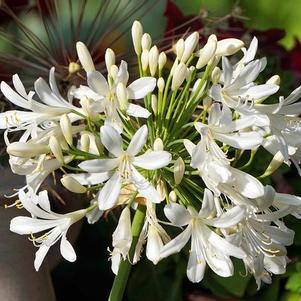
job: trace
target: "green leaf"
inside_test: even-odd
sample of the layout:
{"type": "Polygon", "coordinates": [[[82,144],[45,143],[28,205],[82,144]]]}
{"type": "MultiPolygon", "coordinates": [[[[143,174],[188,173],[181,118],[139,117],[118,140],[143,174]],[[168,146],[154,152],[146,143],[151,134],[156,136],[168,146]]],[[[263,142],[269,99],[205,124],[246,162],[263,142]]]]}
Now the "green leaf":
{"type": "Polygon", "coordinates": [[[301,293],[301,272],[297,272],[297,273],[292,274],[288,279],[285,286],[286,289],[292,292],[299,293],[301,293]]]}

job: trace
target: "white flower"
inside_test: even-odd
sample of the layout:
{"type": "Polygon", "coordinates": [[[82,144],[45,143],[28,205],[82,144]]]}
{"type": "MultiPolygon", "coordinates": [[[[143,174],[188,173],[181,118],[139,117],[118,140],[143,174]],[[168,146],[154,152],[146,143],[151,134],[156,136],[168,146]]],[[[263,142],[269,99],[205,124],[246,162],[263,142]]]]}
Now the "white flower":
{"type": "Polygon", "coordinates": [[[144,125],[134,135],[126,151],[123,150],[122,145],[122,138],[118,132],[111,126],[103,126],[101,129],[101,140],[106,149],[114,156],[114,158],[104,159],[96,159],[82,162],[78,166],[89,173],[115,172],[106,183],[98,195],[99,207],[102,210],[110,209],[114,206],[120,193],[122,184],[128,184],[132,183],[137,189],[140,195],[156,203],[160,203],[160,198],[156,189],[139,173],[135,167],[137,167],[148,170],[155,170],[163,167],[169,164],[172,156],[166,151],[151,151],[139,156],[137,156],[145,144],[148,136],[148,130],[146,125],[144,125]]]}
{"type": "Polygon", "coordinates": [[[191,206],[186,209],[182,205],[176,204],[171,204],[166,206],[164,210],[166,217],[175,225],[181,227],[187,225],[186,229],[180,234],[164,246],[161,250],[161,259],[173,254],[179,252],[187,243],[191,237],[191,247],[187,269],[187,275],[190,281],[195,282],[199,282],[203,279],[206,265],[206,262],[214,272],[223,277],[230,277],[233,273],[233,265],[230,256],[241,258],[245,257],[244,251],[230,243],[210,229],[209,226],[227,228],[235,225],[244,217],[244,212],[241,208],[237,206],[229,210],[225,213],[215,218],[211,218],[214,211],[213,193],[206,189],[204,195],[202,207],[198,214],[191,206]]]}
{"type": "Polygon", "coordinates": [[[65,259],[71,262],[76,261],[76,254],[72,246],[65,236],[70,226],[85,216],[87,209],[80,210],[65,214],[58,214],[51,211],[47,191],[40,192],[39,195],[34,195],[32,191],[29,191],[27,195],[23,191],[19,191],[19,198],[23,206],[33,217],[19,216],[12,219],[10,225],[10,231],[23,235],[32,235],[32,240],[35,246],[39,248],[36,254],[34,265],[35,269],[38,271],[50,247],[60,240],[60,252],[65,259]],[[42,232],[48,230],[47,232],[39,237],[34,237],[33,234],[42,232]]]}

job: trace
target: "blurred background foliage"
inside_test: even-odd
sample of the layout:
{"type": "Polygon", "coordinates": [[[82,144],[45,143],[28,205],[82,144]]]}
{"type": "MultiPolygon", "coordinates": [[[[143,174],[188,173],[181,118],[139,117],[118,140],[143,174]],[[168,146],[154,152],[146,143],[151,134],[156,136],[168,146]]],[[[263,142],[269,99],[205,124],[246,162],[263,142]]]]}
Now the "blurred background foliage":
{"type": "MultiPolygon", "coordinates": [[[[75,83],[79,83],[81,79],[80,74],[71,74],[68,68],[70,62],[76,62],[75,41],[80,39],[86,42],[90,40],[91,47],[97,45],[94,51],[100,70],[103,66],[103,54],[106,47],[112,47],[119,56],[131,60],[126,54],[130,48],[130,41],[128,31],[133,20],[138,17],[142,22],[146,31],[151,33],[166,49],[171,46],[174,39],[192,30],[199,30],[202,44],[210,33],[216,33],[220,38],[231,36],[241,38],[248,44],[255,34],[259,40],[259,55],[268,57],[268,67],[264,76],[266,78],[278,73],[282,79],[280,95],[286,95],[301,82],[301,0],[240,0],[152,0],[148,1],[130,0],[104,0],[46,1],[6,0],[6,9],[0,13],[0,79],[9,81],[12,74],[18,73],[25,78],[28,87],[32,86],[34,80],[39,75],[47,78],[47,70],[55,63],[61,90],[75,83]],[[95,35],[92,40],[90,30],[99,6],[108,5],[97,25],[95,35]],[[51,51],[50,56],[40,47],[34,47],[28,36],[37,36],[51,51]],[[125,10],[133,12],[120,23],[114,21],[125,13],[125,10]],[[53,32],[53,39],[49,39],[43,20],[53,32]],[[75,26],[79,26],[79,34],[72,35],[72,18],[75,26]],[[55,2],[57,14],[55,18],[51,4],[55,2]],[[114,9],[114,3],[121,3],[121,10],[114,9]],[[59,34],[64,39],[64,48],[60,43],[59,34]],[[27,52],[34,48],[34,56],[27,52]],[[43,65],[39,62],[38,57],[43,58],[43,65]],[[81,16],[83,2],[85,4],[84,11],[81,16]],[[7,6],[12,13],[7,14],[7,6]],[[147,3],[140,8],[142,1],[147,3]],[[108,25],[112,29],[107,32],[108,25]]],[[[301,301],[301,222],[289,218],[285,221],[296,233],[295,244],[287,249],[291,262],[285,275],[274,277],[272,285],[265,285],[258,292],[254,279],[246,273],[241,263],[235,260],[235,275],[229,278],[221,278],[208,269],[204,280],[199,284],[192,284],[186,278],[186,269],[188,248],[182,253],[164,260],[156,266],[144,259],[133,268],[127,290],[127,301],[177,301],[184,300],[191,301],[212,300],[301,301]]],[[[111,236],[116,224],[116,219],[112,214],[95,225],[84,223],[76,244],[78,259],[75,263],[62,262],[53,269],[52,276],[58,301],[73,300],[106,300],[113,278],[108,259],[107,247],[111,245],[111,236]]],[[[282,167],[267,183],[272,183],[278,191],[301,195],[300,178],[295,170],[291,171],[286,167],[282,167]]],[[[265,152],[259,150],[252,165],[248,167],[248,171],[257,176],[263,173],[271,160],[265,152]]],[[[8,104],[2,98],[1,105],[2,111],[8,108],[8,104]]],[[[242,157],[240,164],[242,165],[249,159],[242,157]]],[[[0,1],[2,10],[5,1],[0,1]]],[[[171,234],[175,229],[169,229],[171,234]]]]}

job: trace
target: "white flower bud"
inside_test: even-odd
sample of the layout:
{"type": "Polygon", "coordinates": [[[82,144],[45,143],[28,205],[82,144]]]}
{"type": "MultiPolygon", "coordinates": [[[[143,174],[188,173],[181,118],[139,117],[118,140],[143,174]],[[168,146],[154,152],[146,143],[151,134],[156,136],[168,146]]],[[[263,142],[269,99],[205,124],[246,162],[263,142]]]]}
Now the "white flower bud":
{"type": "Polygon", "coordinates": [[[64,164],[64,159],[62,149],[60,144],[58,140],[55,136],[51,136],[49,140],[49,146],[51,151],[58,161],[64,164]]]}
{"type": "Polygon", "coordinates": [[[157,46],[154,46],[150,49],[149,54],[149,67],[151,75],[152,76],[154,76],[156,74],[158,63],[159,54],[159,50],[158,50],[157,46]]]}
{"type": "Polygon", "coordinates": [[[119,102],[120,108],[123,112],[124,111],[127,109],[128,105],[128,93],[126,88],[124,84],[120,82],[119,82],[116,88],[116,92],[117,98],[119,102]]]}
{"type": "Polygon", "coordinates": [[[280,80],[281,80],[279,75],[275,75],[271,77],[266,83],[267,84],[271,84],[280,85],[280,80]]]}
{"type": "Polygon", "coordinates": [[[175,203],[177,200],[177,196],[174,190],[173,190],[171,191],[170,191],[169,195],[169,199],[170,201],[175,203]]]}
{"type": "Polygon", "coordinates": [[[158,105],[157,96],[154,94],[152,94],[151,99],[151,106],[153,111],[156,116],[157,113],[158,105]]]}
{"type": "Polygon", "coordinates": [[[65,139],[66,139],[67,143],[71,146],[73,143],[72,126],[69,118],[67,114],[65,114],[61,116],[60,121],[60,126],[65,139]]]}
{"type": "Polygon", "coordinates": [[[244,46],[244,42],[238,39],[232,38],[228,38],[217,42],[217,46],[215,55],[218,56],[229,56],[234,54],[238,51],[244,46]]]}
{"type": "Polygon", "coordinates": [[[159,180],[157,184],[156,189],[158,192],[160,196],[160,200],[163,201],[164,201],[164,200],[166,197],[166,186],[164,181],[160,180],[159,180]]]}
{"type": "Polygon", "coordinates": [[[173,75],[175,70],[179,64],[179,61],[177,60],[175,60],[172,67],[170,71],[170,75],[172,76],[173,75]]]}
{"type": "Polygon", "coordinates": [[[274,156],[269,165],[261,177],[266,177],[274,173],[283,163],[285,159],[280,151],[278,151],[274,156]]]}
{"type": "Polygon", "coordinates": [[[181,59],[184,52],[184,50],[185,44],[184,39],[179,39],[176,44],[175,49],[176,55],[178,60],[180,60],[181,59]]]}
{"type": "Polygon", "coordinates": [[[175,161],[174,166],[174,178],[176,185],[180,184],[184,175],[185,169],[185,164],[182,158],[180,157],[175,161]]]}
{"type": "Polygon", "coordinates": [[[213,84],[217,84],[220,80],[221,74],[221,69],[219,67],[215,67],[212,72],[211,76],[211,80],[213,84]]]}
{"type": "Polygon", "coordinates": [[[140,55],[141,53],[141,43],[143,32],[143,28],[140,22],[136,20],[136,21],[133,22],[132,29],[131,29],[133,45],[134,45],[134,49],[137,55],[140,55]]]}
{"type": "Polygon", "coordinates": [[[83,133],[81,136],[80,140],[81,150],[85,152],[89,152],[90,144],[90,139],[88,134],[87,133],[83,133]]]}
{"type": "Polygon", "coordinates": [[[201,49],[200,50],[198,54],[199,58],[197,62],[196,67],[197,69],[201,69],[203,67],[208,64],[208,63],[215,54],[217,46],[217,39],[215,35],[210,35],[205,46],[201,49]]]}
{"type": "Polygon", "coordinates": [[[174,91],[178,89],[182,84],[186,78],[187,74],[187,67],[181,62],[174,70],[172,81],[172,83],[171,87],[172,91],[174,91]]]}
{"type": "Polygon", "coordinates": [[[186,63],[186,62],[190,57],[193,53],[195,49],[198,44],[199,40],[199,36],[198,32],[194,32],[188,36],[185,40],[184,45],[184,50],[183,54],[181,58],[181,62],[186,63]]]}
{"type": "Polygon", "coordinates": [[[152,224],[150,224],[148,230],[147,238],[146,251],[146,257],[156,265],[159,262],[160,258],[160,252],[163,246],[163,243],[159,233],[156,227],[152,224]]]}
{"type": "Polygon", "coordinates": [[[161,52],[159,56],[158,62],[159,68],[159,70],[162,70],[165,65],[167,61],[167,58],[165,52],[161,52]]]}
{"type": "Polygon", "coordinates": [[[116,81],[119,70],[117,66],[116,65],[112,65],[110,68],[110,75],[114,81],[116,81]]]}
{"type": "Polygon", "coordinates": [[[91,56],[89,51],[84,43],[80,42],[78,42],[77,41],[76,46],[78,57],[82,66],[86,72],[90,72],[95,71],[95,67],[91,56]]]}
{"type": "Polygon", "coordinates": [[[150,50],[150,49],[152,42],[151,36],[147,33],[144,33],[142,37],[141,46],[142,44],[142,50],[150,50]]]}
{"type": "Polygon", "coordinates": [[[207,98],[206,96],[203,100],[203,104],[204,110],[208,111],[209,107],[210,108],[212,104],[212,98],[211,98],[207,96],[207,98]]]}
{"type": "Polygon", "coordinates": [[[154,151],[160,151],[164,150],[164,147],[163,142],[161,138],[156,138],[154,142],[154,143],[153,147],[154,151]]]}
{"type": "Polygon", "coordinates": [[[85,115],[88,116],[92,116],[96,113],[91,110],[91,108],[92,100],[89,98],[85,96],[86,97],[81,98],[80,100],[80,104],[83,110],[85,115]]]}
{"type": "Polygon", "coordinates": [[[8,154],[14,156],[22,158],[29,158],[34,157],[41,154],[45,154],[49,152],[49,147],[45,145],[41,144],[36,144],[28,142],[14,142],[8,145],[6,150],[8,154]]]}
{"type": "Polygon", "coordinates": [[[113,50],[109,48],[108,48],[105,53],[105,62],[107,70],[110,74],[111,70],[111,68],[114,64],[115,66],[115,54],[113,50]]]}
{"type": "Polygon", "coordinates": [[[147,50],[143,50],[141,57],[141,61],[142,69],[144,72],[147,70],[149,62],[149,51],[147,50]]]}
{"type": "Polygon", "coordinates": [[[157,82],[157,86],[159,91],[162,92],[163,91],[165,86],[165,82],[163,78],[161,77],[160,77],[157,82]]]}
{"type": "Polygon", "coordinates": [[[71,176],[67,175],[65,176],[63,176],[60,181],[61,181],[62,185],[67,189],[72,192],[77,193],[84,193],[87,191],[86,187],[85,187],[82,185],[75,179],[71,176]]]}

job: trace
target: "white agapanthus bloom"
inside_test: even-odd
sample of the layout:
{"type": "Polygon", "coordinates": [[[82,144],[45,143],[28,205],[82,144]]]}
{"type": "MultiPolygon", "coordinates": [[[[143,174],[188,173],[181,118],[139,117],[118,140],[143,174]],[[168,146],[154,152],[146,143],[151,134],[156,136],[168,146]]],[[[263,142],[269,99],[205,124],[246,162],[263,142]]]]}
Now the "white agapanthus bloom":
{"type": "Polygon", "coordinates": [[[47,193],[47,191],[42,191],[36,196],[32,190],[27,194],[21,190],[19,193],[19,199],[24,208],[33,216],[31,217],[23,216],[19,216],[12,219],[10,225],[10,231],[23,235],[31,235],[34,245],[39,248],[36,254],[34,265],[35,269],[38,271],[50,247],[60,240],[60,252],[65,259],[71,262],[76,261],[76,254],[72,246],[66,237],[67,232],[70,226],[80,220],[86,215],[87,211],[86,209],[80,210],[65,214],[58,214],[51,211],[50,204],[47,193]],[[37,238],[34,234],[38,233],[48,231],[37,238]]]}
{"type": "Polygon", "coordinates": [[[136,188],[140,195],[155,203],[159,203],[161,200],[159,194],[152,184],[143,177],[136,167],[148,170],[155,170],[167,166],[171,160],[171,155],[165,151],[151,151],[138,156],[137,155],[143,148],[146,142],[148,134],[148,130],[146,125],[143,126],[136,132],[126,150],[123,150],[123,143],[121,135],[111,126],[106,125],[101,128],[101,141],[104,146],[114,158],[102,159],[97,159],[85,161],[79,164],[79,167],[90,173],[114,172],[110,179],[105,184],[98,194],[97,198],[99,203],[99,208],[102,210],[110,209],[115,205],[121,190],[122,184],[133,184],[136,188]]]}
{"type": "Polygon", "coordinates": [[[244,210],[238,206],[234,207],[218,217],[214,217],[215,211],[213,196],[212,192],[206,189],[205,191],[201,210],[197,213],[195,209],[191,207],[186,208],[178,204],[171,204],[166,206],[164,210],[165,214],[172,224],[179,227],[187,226],[184,231],[169,242],[161,250],[160,257],[164,258],[172,254],[179,252],[187,243],[191,237],[191,245],[189,259],[187,269],[187,276],[191,282],[200,282],[204,277],[206,262],[214,272],[223,277],[228,277],[232,275],[234,270],[230,256],[241,258],[245,258],[245,252],[238,247],[230,243],[224,238],[215,233],[210,227],[226,228],[237,225],[244,216],[244,210]]]}

